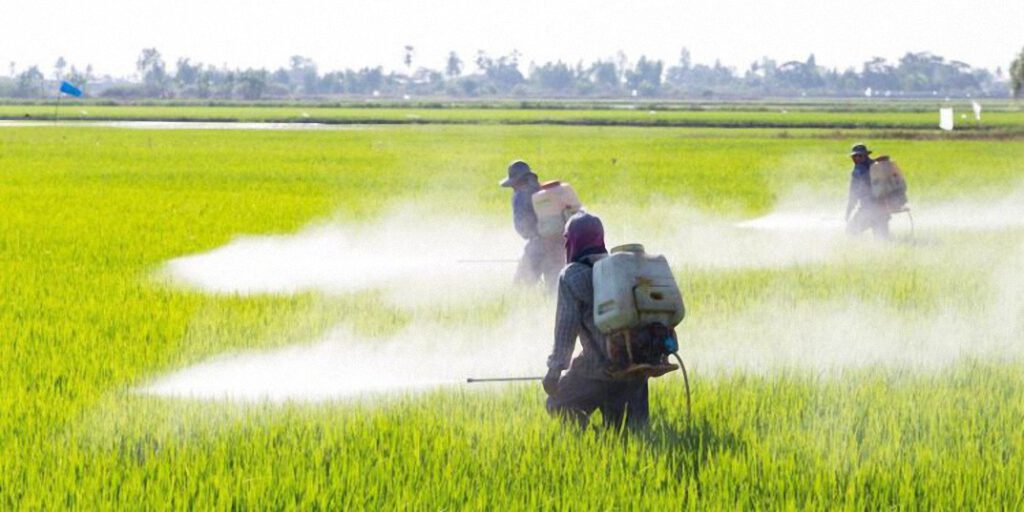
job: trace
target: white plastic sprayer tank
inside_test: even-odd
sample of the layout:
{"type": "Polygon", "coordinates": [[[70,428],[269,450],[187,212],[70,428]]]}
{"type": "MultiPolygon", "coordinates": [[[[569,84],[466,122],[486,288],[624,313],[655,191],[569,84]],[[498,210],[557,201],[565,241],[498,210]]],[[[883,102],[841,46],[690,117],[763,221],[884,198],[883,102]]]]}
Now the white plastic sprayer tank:
{"type": "Polygon", "coordinates": [[[888,197],[894,193],[902,192],[906,192],[906,182],[903,174],[896,162],[889,159],[880,159],[872,164],[869,170],[870,185],[872,194],[876,199],[888,197]]]}
{"type": "Polygon", "coordinates": [[[541,189],[532,195],[532,201],[538,221],[538,233],[545,238],[553,237],[562,235],[566,221],[575,213],[580,210],[582,206],[574,190],[569,183],[564,183],[557,181],[550,181],[541,185],[541,189]]]}
{"type": "Polygon", "coordinates": [[[613,248],[610,255],[598,261],[593,267],[594,311],[596,325],[604,334],[655,323],[660,323],[670,328],[680,324],[685,314],[683,299],[665,256],[647,254],[641,244],[629,244],[613,248]]]}

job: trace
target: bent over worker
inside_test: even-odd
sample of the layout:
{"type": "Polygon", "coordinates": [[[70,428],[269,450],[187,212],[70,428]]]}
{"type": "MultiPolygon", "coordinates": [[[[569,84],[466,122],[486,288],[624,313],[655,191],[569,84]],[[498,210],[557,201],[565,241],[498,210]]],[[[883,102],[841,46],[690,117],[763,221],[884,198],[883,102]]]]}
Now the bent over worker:
{"type": "Polygon", "coordinates": [[[638,428],[646,426],[649,417],[647,377],[618,380],[611,378],[605,337],[596,327],[593,309],[594,294],[592,280],[592,268],[595,262],[606,256],[603,224],[598,217],[582,211],[573,215],[568,221],[565,231],[566,264],[558,278],[557,305],[553,348],[547,362],[548,371],[542,382],[549,397],[547,407],[550,412],[575,421],[581,426],[586,426],[591,413],[600,409],[606,426],[638,428]],[[582,353],[570,363],[577,337],[582,347],[582,353]],[[570,369],[565,375],[561,375],[566,368],[570,369]]]}
{"type": "Polygon", "coordinates": [[[514,278],[516,283],[531,285],[543,280],[547,289],[553,291],[559,273],[564,263],[561,236],[544,238],[539,234],[537,217],[532,202],[532,195],[541,189],[538,178],[525,161],[517,160],[508,165],[508,177],[499,183],[502,187],[513,188],[512,200],[513,222],[517,233],[527,241],[514,278]]]}
{"type": "Polygon", "coordinates": [[[871,151],[863,144],[857,144],[852,147],[850,154],[854,167],[851,173],[848,201],[845,217],[847,224],[847,233],[851,235],[857,235],[870,228],[875,238],[885,240],[890,238],[889,225],[891,215],[884,201],[873,196],[871,188],[870,167],[876,162],[870,157],[871,151]],[[856,206],[856,212],[851,219],[851,214],[856,206]]]}

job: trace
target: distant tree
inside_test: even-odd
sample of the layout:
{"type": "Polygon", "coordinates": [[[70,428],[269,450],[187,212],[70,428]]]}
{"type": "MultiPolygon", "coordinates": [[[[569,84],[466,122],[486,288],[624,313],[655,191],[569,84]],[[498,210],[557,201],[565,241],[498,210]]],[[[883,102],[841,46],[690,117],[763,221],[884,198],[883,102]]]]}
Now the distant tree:
{"type": "Polygon", "coordinates": [[[447,59],[446,68],[446,76],[450,78],[454,78],[461,75],[463,63],[455,51],[450,51],[447,59]]]}
{"type": "MultiPolygon", "coordinates": [[[[829,95],[859,95],[867,87],[879,92],[934,94],[1003,95],[1003,84],[1008,82],[1013,97],[1024,97],[1024,48],[1009,67],[991,71],[924,52],[908,53],[893,64],[877,57],[864,63],[862,69],[831,69],[819,66],[813,53],[803,61],[791,61],[780,64],[766,56],[752,63],[740,74],[716,60],[713,65],[694,63],[687,48],[681,48],[677,62],[667,68],[662,62],[642,56],[634,63],[621,51],[609,59],[573,65],[559,61],[529,66],[528,79],[520,69],[520,52],[493,57],[482,51],[465,63],[454,50],[449,52],[443,69],[413,68],[416,55],[413,45],[402,45],[404,72],[384,72],[380,66],[320,73],[312,59],[298,55],[290,57],[289,64],[274,71],[205,66],[183,58],[178,59],[172,75],[155,47],[142,50],[135,65],[142,83],[103,88],[101,96],[131,98],[178,96],[257,99],[301,96],[384,93],[447,94],[468,96],[548,93],[580,96],[621,94],[625,90],[636,90],[646,96],[738,96],[749,97],[806,93],[829,95]],[[477,69],[463,75],[474,63],[477,69]]],[[[35,65],[19,74],[15,62],[9,62],[10,79],[0,77],[0,95],[28,97],[45,96],[45,79],[35,65]]],[[[55,62],[51,76],[84,86],[94,79],[91,64],[82,71],[62,57],[55,62]]]]}
{"type": "Polygon", "coordinates": [[[634,68],[626,73],[626,83],[628,88],[632,90],[636,90],[645,95],[655,95],[661,89],[663,65],[662,61],[648,60],[645,56],[641,56],[634,68]]]}
{"type": "Polygon", "coordinates": [[[411,71],[414,53],[414,46],[410,45],[404,45],[404,53],[403,62],[408,70],[406,71],[411,71]]]}
{"type": "Polygon", "coordinates": [[[283,67],[279,68],[271,74],[269,80],[271,85],[285,94],[289,93],[291,91],[290,82],[290,75],[287,69],[283,67]]]}
{"type": "Polygon", "coordinates": [[[691,54],[689,50],[685,47],[683,47],[680,52],[679,67],[684,70],[688,70],[692,64],[691,54]]]}
{"type": "Polygon", "coordinates": [[[345,92],[346,89],[345,72],[328,72],[330,73],[325,73],[321,79],[319,89],[322,93],[329,94],[341,94],[345,92]]]}
{"type": "Polygon", "coordinates": [[[610,93],[618,91],[621,85],[620,80],[620,74],[614,62],[598,60],[592,64],[589,69],[590,79],[599,91],[606,93],[610,93]]]}
{"type": "Polygon", "coordinates": [[[752,61],[749,65],[742,78],[744,85],[751,88],[763,90],[768,90],[765,80],[762,73],[762,67],[760,61],[752,61]]]}
{"type": "Polygon", "coordinates": [[[511,91],[516,86],[526,81],[518,67],[519,52],[514,50],[511,54],[494,59],[490,57],[483,51],[479,51],[475,62],[478,68],[482,71],[496,91],[504,93],[511,91]]]}
{"type": "Polygon", "coordinates": [[[476,65],[478,70],[484,73],[491,64],[492,60],[483,50],[478,50],[476,57],[474,60],[475,65],[476,65]]]}
{"type": "Polygon", "coordinates": [[[18,75],[16,79],[14,94],[19,97],[38,97],[43,95],[43,90],[44,76],[37,66],[33,65],[18,75]]]}
{"type": "Polygon", "coordinates": [[[370,94],[381,89],[384,83],[384,75],[382,67],[378,66],[373,68],[363,68],[358,71],[347,70],[345,74],[346,91],[350,93],[361,94],[370,94]]]}
{"type": "Polygon", "coordinates": [[[192,64],[189,58],[179,58],[176,63],[176,72],[174,78],[174,82],[182,89],[189,88],[195,86],[202,69],[202,64],[192,64]]]}
{"type": "Polygon", "coordinates": [[[895,72],[895,68],[889,64],[883,57],[873,57],[872,59],[864,63],[861,74],[861,81],[860,88],[869,87],[875,90],[892,90],[900,88],[900,84],[895,72]]]}
{"type": "Polygon", "coordinates": [[[1010,87],[1012,96],[1016,99],[1018,99],[1024,96],[1024,47],[1012,63],[1009,70],[1010,80],[1010,87]]]}
{"type": "Polygon", "coordinates": [[[307,95],[313,95],[317,93],[317,87],[319,80],[318,70],[316,65],[312,59],[298,55],[290,57],[290,82],[294,92],[297,87],[301,87],[301,93],[307,95]]]}
{"type": "Polygon", "coordinates": [[[680,86],[685,83],[686,75],[689,72],[692,65],[691,55],[688,49],[683,47],[680,53],[680,58],[678,64],[669,68],[666,74],[666,81],[671,84],[680,86]]]}
{"type": "Polygon", "coordinates": [[[218,97],[223,98],[231,98],[235,92],[238,76],[236,72],[225,68],[220,70],[211,69],[211,76],[213,83],[213,94],[218,97]]]}
{"type": "Polygon", "coordinates": [[[824,86],[824,81],[816,64],[816,59],[812,53],[805,62],[793,61],[786,62],[778,67],[775,76],[779,84],[790,89],[816,89],[824,86]]]}
{"type": "Polygon", "coordinates": [[[256,100],[260,99],[267,87],[269,73],[264,69],[254,69],[250,68],[238,74],[236,91],[241,98],[247,100],[256,100]]]}
{"type": "Polygon", "coordinates": [[[571,92],[576,82],[576,78],[571,68],[560,61],[556,63],[548,63],[536,68],[532,71],[530,79],[535,82],[541,90],[562,94],[571,92]]]}
{"type": "Polygon", "coordinates": [[[462,95],[472,97],[478,96],[482,88],[482,84],[478,78],[474,76],[460,78],[457,83],[457,89],[462,95]]]}
{"type": "Polygon", "coordinates": [[[778,70],[778,65],[777,61],[766,56],[762,58],[760,65],[761,74],[768,81],[774,80],[778,70]]]}
{"type": "Polygon", "coordinates": [[[83,72],[79,70],[73,65],[72,65],[69,72],[66,77],[66,80],[75,85],[80,89],[85,90],[90,80],[90,78],[87,72],[83,72]]]}
{"type": "Polygon", "coordinates": [[[626,73],[630,65],[629,59],[627,55],[623,51],[619,50],[616,54],[615,59],[616,68],[619,74],[618,79],[618,83],[623,84],[625,80],[626,73]]]}
{"type": "Polygon", "coordinates": [[[66,59],[62,56],[57,59],[54,65],[55,74],[54,74],[55,80],[59,81],[64,78],[64,71],[67,65],[66,59]]]}
{"type": "Polygon", "coordinates": [[[936,91],[974,91],[980,89],[980,85],[969,65],[958,61],[947,61],[943,58],[926,52],[908,53],[901,58],[894,74],[902,90],[919,92],[936,91]]]}
{"type": "Polygon", "coordinates": [[[200,98],[210,98],[213,94],[214,83],[217,73],[216,69],[209,65],[208,67],[199,71],[195,83],[195,95],[200,98]]]}
{"type": "Polygon", "coordinates": [[[136,68],[142,77],[144,85],[148,93],[153,95],[162,96],[166,93],[168,81],[168,77],[165,64],[159,52],[154,48],[142,49],[136,63],[136,68]]]}

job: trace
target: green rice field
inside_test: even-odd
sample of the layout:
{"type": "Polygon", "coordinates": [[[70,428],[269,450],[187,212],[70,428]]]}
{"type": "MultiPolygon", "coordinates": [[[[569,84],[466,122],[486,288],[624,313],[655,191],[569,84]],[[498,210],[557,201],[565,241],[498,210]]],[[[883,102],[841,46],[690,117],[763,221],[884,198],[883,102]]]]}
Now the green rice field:
{"type": "Polygon", "coordinates": [[[857,103],[843,104],[840,108],[826,109],[817,104],[805,105],[798,103],[721,105],[703,106],[665,103],[608,104],[595,108],[557,108],[557,104],[541,103],[523,109],[502,103],[486,109],[462,104],[439,104],[409,108],[390,103],[341,106],[337,107],[299,104],[286,106],[210,106],[65,104],[58,110],[51,105],[0,104],[0,119],[25,119],[52,120],[56,114],[66,120],[108,120],[221,121],[349,124],[503,124],[664,126],[752,128],[895,129],[923,130],[938,128],[938,107],[953,107],[957,114],[957,127],[970,133],[1019,133],[1024,125],[1024,111],[1016,104],[1004,102],[985,102],[981,122],[975,121],[969,100],[937,101],[918,101],[867,106],[857,103]]]}
{"type": "MultiPolygon", "coordinates": [[[[1022,509],[1024,498],[1024,224],[1020,224],[1024,139],[901,138],[875,129],[921,129],[938,123],[933,112],[700,112],[692,111],[377,109],[86,106],[89,118],[294,121],[306,110],[311,120],[345,123],[418,122],[318,130],[148,130],[82,125],[0,126],[0,509],[451,510],[1022,509]],[[669,257],[687,302],[688,317],[679,330],[694,389],[692,419],[687,419],[682,380],[676,373],[651,382],[652,425],[647,432],[621,433],[594,425],[582,433],[546,415],[542,388],[536,383],[474,387],[456,384],[316,401],[206,400],[139,392],[156,378],[226,354],[308,346],[342,324],[365,340],[391,339],[430,324],[415,353],[443,367],[452,336],[467,328],[491,329],[484,342],[506,347],[504,321],[519,311],[550,311],[555,304],[535,291],[459,283],[482,297],[469,302],[398,305],[375,285],[334,294],[306,288],[295,293],[206,293],[158,277],[168,260],[221,248],[239,236],[290,236],[318,223],[370,227],[410,204],[422,222],[393,236],[402,251],[403,235],[440,232],[466,218],[511,232],[508,191],[496,185],[513,158],[525,158],[543,177],[569,180],[618,241],[639,239],[669,257]],[[848,148],[861,140],[897,160],[907,175],[915,223],[913,239],[903,216],[892,219],[897,241],[887,244],[830,233],[751,235],[733,225],[787,211],[842,216],[850,166],[848,148]],[[563,126],[559,124],[693,124],[689,127],[563,126]],[[768,260],[790,250],[794,260],[768,260]]],[[[1006,110],[986,117],[985,126],[1020,132],[1024,113],[1006,110]]],[[[45,117],[53,107],[2,105],[2,118],[45,117]]],[[[496,348],[487,364],[513,357],[496,348]]],[[[538,374],[548,353],[535,353],[538,374]]],[[[537,332],[550,332],[540,317],[537,332]]]]}

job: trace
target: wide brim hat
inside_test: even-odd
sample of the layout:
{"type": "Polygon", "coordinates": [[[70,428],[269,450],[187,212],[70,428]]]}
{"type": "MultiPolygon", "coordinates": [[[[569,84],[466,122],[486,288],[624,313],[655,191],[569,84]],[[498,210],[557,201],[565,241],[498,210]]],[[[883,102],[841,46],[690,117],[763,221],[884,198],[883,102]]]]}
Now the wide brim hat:
{"type": "Polygon", "coordinates": [[[499,182],[500,187],[511,187],[529,175],[533,174],[531,169],[527,163],[521,160],[516,160],[509,164],[508,169],[508,176],[499,182]]]}
{"type": "Polygon", "coordinates": [[[872,153],[864,144],[857,144],[852,147],[849,156],[862,155],[868,155],[872,153]]]}

